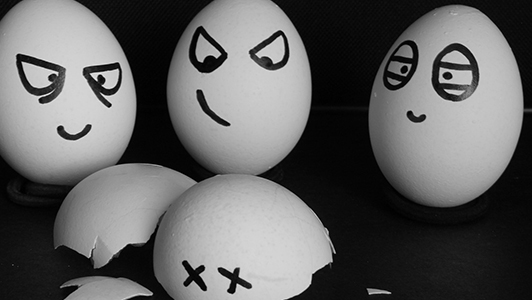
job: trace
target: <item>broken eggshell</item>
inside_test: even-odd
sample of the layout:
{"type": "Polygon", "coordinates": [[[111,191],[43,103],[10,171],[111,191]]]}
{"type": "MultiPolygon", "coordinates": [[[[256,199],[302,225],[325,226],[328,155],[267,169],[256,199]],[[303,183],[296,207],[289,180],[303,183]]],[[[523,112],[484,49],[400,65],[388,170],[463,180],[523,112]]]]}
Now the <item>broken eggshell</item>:
{"type": "Polygon", "coordinates": [[[213,177],[200,182],[185,192],[169,208],[162,220],[155,239],[154,250],[154,271],[157,279],[172,298],[181,300],[222,299],[288,299],[301,293],[309,287],[314,273],[328,264],[332,263],[334,250],[327,230],[313,211],[297,196],[281,185],[260,177],[249,175],[226,174],[213,177]]]}
{"type": "Polygon", "coordinates": [[[196,182],[192,179],[176,171],[161,166],[146,164],[124,164],[106,168],[89,176],[76,185],[67,196],[59,209],[54,226],[54,247],[65,246],[74,250],[87,257],[92,259],[94,268],[99,268],[105,265],[128,244],[143,244],[147,242],[154,231],[161,217],[171,203],[196,182]]]}
{"type": "Polygon", "coordinates": [[[70,280],[59,287],[62,288],[77,286],[79,288],[68,296],[65,300],[80,300],[95,299],[118,300],[123,300],[141,296],[153,296],[152,292],[137,283],[126,278],[116,278],[101,276],[90,276],[70,280]]]}

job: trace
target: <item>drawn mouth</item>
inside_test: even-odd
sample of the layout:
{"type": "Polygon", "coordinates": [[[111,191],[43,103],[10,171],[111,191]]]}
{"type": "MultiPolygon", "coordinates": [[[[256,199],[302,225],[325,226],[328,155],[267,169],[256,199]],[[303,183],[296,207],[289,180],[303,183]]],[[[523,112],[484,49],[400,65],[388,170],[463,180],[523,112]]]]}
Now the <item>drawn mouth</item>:
{"type": "Polygon", "coordinates": [[[410,109],[406,114],[409,120],[415,123],[420,123],[426,120],[426,115],[424,114],[420,114],[422,115],[416,116],[410,109]]]}
{"type": "Polygon", "coordinates": [[[91,124],[87,124],[82,131],[79,132],[75,134],[71,134],[66,131],[63,125],[58,126],[57,129],[58,134],[63,138],[67,140],[74,141],[83,138],[84,136],[88,134],[92,127],[92,125],[91,124]]]}
{"type": "Polygon", "coordinates": [[[197,99],[204,113],[206,114],[213,120],[219,124],[223,126],[227,127],[231,125],[230,123],[219,116],[212,110],[209,107],[202,90],[198,89],[196,92],[197,99]]]}

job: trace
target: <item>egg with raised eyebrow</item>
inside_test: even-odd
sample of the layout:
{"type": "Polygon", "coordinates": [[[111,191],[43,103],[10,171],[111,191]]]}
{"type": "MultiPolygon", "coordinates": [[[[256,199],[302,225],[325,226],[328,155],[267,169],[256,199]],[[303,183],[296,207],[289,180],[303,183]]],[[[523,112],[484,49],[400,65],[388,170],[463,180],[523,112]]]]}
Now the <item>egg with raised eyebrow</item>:
{"type": "Polygon", "coordinates": [[[201,166],[213,173],[233,173],[258,174],[268,171],[282,161],[295,146],[301,137],[308,119],[311,101],[311,75],[309,63],[304,45],[295,27],[283,11],[270,0],[215,0],[198,13],[185,30],[179,40],[173,56],[168,75],[167,89],[169,113],[177,136],[185,148],[201,166]]]}
{"type": "Polygon", "coordinates": [[[451,5],[436,9],[423,16],[405,30],[393,45],[384,59],[374,80],[369,109],[369,129],[371,144],[378,166],[392,187],[403,196],[418,204],[434,207],[454,207],[470,202],[483,194],[497,181],[508,165],[516,147],[520,133],[523,115],[523,94],[518,65],[508,43],[499,29],[485,14],[474,8],[461,5],[451,5]]]}
{"type": "Polygon", "coordinates": [[[136,110],[136,96],[132,74],[124,52],[108,27],[91,11],[76,1],[68,0],[50,0],[46,1],[24,0],[15,5],[0,21],[0,107],[0,153],[5,161],[18,173],[31,181],[43,184],[64,185],[74,185],[93,172],[116,163],[125,151],[133,132],[136,110]]]}

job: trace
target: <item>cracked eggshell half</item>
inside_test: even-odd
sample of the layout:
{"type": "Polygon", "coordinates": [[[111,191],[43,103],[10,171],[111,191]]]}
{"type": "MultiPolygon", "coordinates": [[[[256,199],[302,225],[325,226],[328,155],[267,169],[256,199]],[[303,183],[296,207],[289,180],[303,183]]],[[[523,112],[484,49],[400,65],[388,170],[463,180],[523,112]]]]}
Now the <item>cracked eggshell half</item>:
{"type": "Polygon", "coordinates": [[[136,95],[132,73],[124,52],[109,28],[90,10],[74,0],[23,0],[16,5],[1,19],[0,28],[0,153],[6,162],[23,177],[37,183],[74,186],[85,177],[98,170],[116,164],[126,149],[134,128],[136,109],[136,95]]]}
{"type": "Polygon", "coordinates": [[[169,70],[167,86],[168,106],[172,123],[179,140],[195,160],[206,169],[217,174],[235,173],[256,175],[267,171],[285,158],[298,142],[305,128],[309,116],[311,101],[311,72],[306,50],[297,30],[283,11],[270,0],[215,0],[199,12],[184,31],[176,47],[169,70]]]}
{"type": "Polygon", "coordinates": [[[105,265],[128,244],[143,244],[147,242],[158,224],[160,219],[170,204],[186,190],[196,183],[194,180],[176,171],[161,166],[145,164],[124,164],[106,168],[90,175],[74,187],[64,200],[57,214],[54,226],[54,247],[65,246],[74,250],[87,257],[92,259],[94,268],[99,268],[105,265]]]}
{"type": "Polygon", "coordinates": [[[523,120],[523,92],[517,63],[508,43],[501,32],[487,16],[475,8],[461,5],[452,5],[436,9],[426,14],[406,29],[393,45],[384,59],[374,81],[369,109],[369,130],[372,149],[379,167],[389,182],[400,194],[418,204],[435,207],[452,207],[464,204],[480,196],[496,182],[506,168],[516,148],[523,120]]]}
{"type": "Polygon", "coordinates": [[[154,250],[154,275],[171,297],[184,300],[219,299],[288,299],[301,293],[310,285],[313,273],[332,262],[334,251],[326,229],[313,211],[299,198],[287,189],[276,183],[256,176],[230,174],[215,176],[199,183],[183,193],[179,199],[172,204],[163,218],[155,239],[154,250]]]}
{"type": "Polygon", "coordinates": [[[152,292],[139,284],[126,278],[117,278],[101,276],[90,276],[88,277],[76,278],[64,283],[60,288],[72,287],[75,286],[79,288],[68,296],[65,300],[80,300],[95,299],[118,300],[123,300],[141,296],[149,297],[153,295],[152,292]]]}

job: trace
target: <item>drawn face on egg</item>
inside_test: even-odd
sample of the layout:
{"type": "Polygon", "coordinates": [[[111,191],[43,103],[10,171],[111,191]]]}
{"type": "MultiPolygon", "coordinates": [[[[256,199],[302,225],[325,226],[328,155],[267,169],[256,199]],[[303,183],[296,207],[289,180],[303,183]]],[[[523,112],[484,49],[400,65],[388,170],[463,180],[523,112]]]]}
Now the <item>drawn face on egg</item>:
{"type": "Polygon", "coordinates": [[[122,48],[108,27],[90,10],[73,0],[59,0],[35,1],[25,0],[16,5],[0,22],[0,87],[0,153],[6,162],[22,176],[34,182],[61,185],[73,185],[91,173],[114,164],[119,160],[127,147],[134,127],[136,108],[136,96],[132,73],[122,48]]]}
{"type": "MultiPolygon", "coordinates": [[[[239,276],[240,268],[238,267],[229,270],[222,267],[218,267],[217,270],[220,276],[228,280],[228,286],[227,293],[231,294],[235,294],[238,287],[248,289],[252,289],[252,284],[239,276]]],[[[194,269],[187,260],[183,260],[182,264],[188,275],[187,279],[183,283],[184,287],[189,287],[193,282],[195,286],[203,291],[207,291],[208,287],[206,283],[200,275],[205,271],[205,266],[201,265],[194,269]]]]}
{"type": "MultiPolygon", "coordinates": [[[[211,37],[204,27],[199,26],[194,33],[190,44],[189,55],[190,63],[196,68],[198,72],[206,74],[214,72],[225,62],[228,57],[228,53],[224,49],[213,37],[211,37]],[[196,52],[200,37],[204,38],[218,53],[217,57],[210,55],[205,57],[200,61],[196,52]]],[[[289,44],[286,36],[283,31],[279,30],[251,49],[249,51],[249,59],[253,61],[260,67],[267,71],[275,71],[281,69],[287,64],[289,57],[289,44]],[[281,60],[277,62],[273,62],[271,58],[267,56],[258,57],[259,52],[270,45],[277,39],[283,39],[284,53],[281,60]]],[[[222,126],[227,127],[231,126],[230,122],[219,115],[209,107],[207,98],[202,88],[196,89],[196,99],[203,112],[215,122],[222,126]]],[[[209,95],[209,97],[214,96],[216,95],[209,95]]]]}
{"type": "MultiPolygon", "coordinates": [[[[66,81],[66,75],[67,71],[65,67],[39,58],[23,54],[16,54],[16,64],[20,80],[25,89],[29,94],[38,98],[39,103],[45,105],[50,103],[60,97],[66,81]],[[35,82],[45,82],[42,78],[37,78],[44,75],[50,83],[46,86],[35,82]],[[46,76],[47,72],[50,75],[46,76]]],[[[117,93],[120,88],[122,79],[122,71],[118,62],[108,64],[89,66],[85,67],[79,75],[84,77],[88,85],[94,93],[94,100],[100,101],[102,105],[108,108],[112,108],[112,103],[106,98],[117,93]],[[109,86],[108,77],[114,78],[115,83],[109,86]]],[[[76,141],[84,137],[89,134],[92,128],[92,123],[87,123],[80,131],[72,132],[61,123],[56,128],[58,136],[67,141],[76,141]]]]}
{"type": "Polygon", "coordinates": [[[269,0],[216,0],[207,5],[189,24],[181,36],[174,52],[168,75],[167,94],[169,112],[174,129],[181,143],[196,161],[207,170],[217,174],[236,173],[256,175],[267,171],[277,165],[293,148],[301,136],[309,116],[312,89],[310,67],[303,41],[291,21],[278,6],[269,0]]]}
{"type": "MultiPolygon", "coordinates": [[[[432,87],[438,96],[444,101],[461,102],[473,95],[479,83],[480,75],[478,64],[473,54],[465,45],[458,43],[453,43],[444,48],[435,58],[432,67],[432,78],[431,76],[432,87]]],[[[408,84],[410,80],[415,74],[418,67],[419,57],[419,52],[417,44],[411,40],[406,40],[399,45],[389,58],[383,73],[383,83],[386,88],[391,91],[399,91],[408,84]]],[[[409,109],[406,113],[406,118],[414,123],[422,123],[427,119],[427,115],[422,112],[417,113],[409,109]]]]}
{"type": "Polygon", "coordinates": [[[488,17],[474,8],[458,5],[449,5],[429,12],[407,28],[394,44],[381,64],[373,84],[368,116],[370,138],[374,155],[381,171],[393,188],[406,198],[419,204],[437,207],[451,207],[461,205],[478,197],[493,185],[505,169],[515,149],[522,122],[522,87],[516,62],[511,49],[501,33],[488,17]]]}

